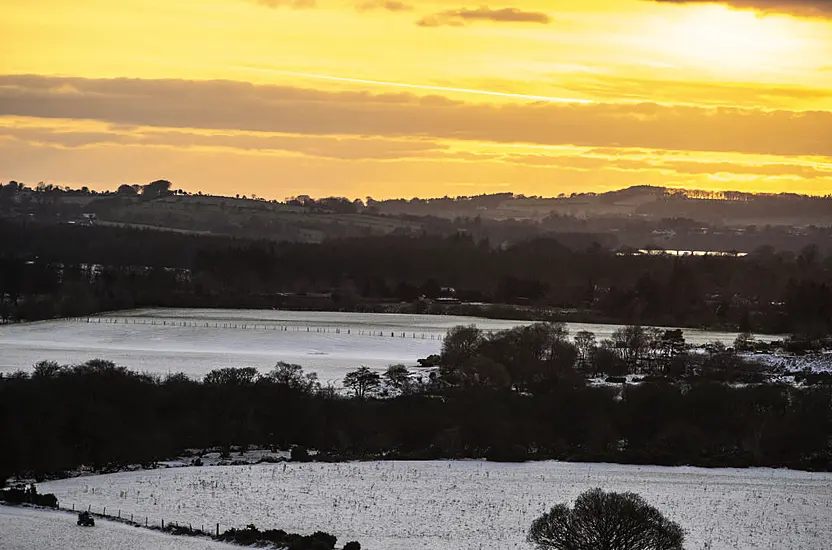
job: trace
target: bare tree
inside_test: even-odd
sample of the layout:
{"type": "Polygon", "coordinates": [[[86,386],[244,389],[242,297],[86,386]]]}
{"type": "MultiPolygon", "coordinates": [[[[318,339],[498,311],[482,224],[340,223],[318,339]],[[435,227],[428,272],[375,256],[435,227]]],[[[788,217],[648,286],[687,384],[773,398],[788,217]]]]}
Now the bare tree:
{"type": "Polygon", "coordinates": [[[559,504],[532,523],[527,538],[539,550],[683,550],[684,532],[679,525],[665,518],[662,513],[650,505],[640,496],[634,493],[607,493],[599,489],[593,489],[580,495],[571,510],[567,504],[559,504]]]}
{"type": "Polygon", "coordinates": [[[410,378],[410,373],[406,366],[399,364],[399,365],[390,365],[383,376],[385,385],[391,389],[401,393],[402,394],[406,394],[410,392],[412,384],[410,378]]]}
{"type": "Polygon", "coordinates": [[[580,364],[585,370],[590,362],[597,344],[596,337],[593,332],[585,331],[580,331],[575,334],[574,341],[578,352],[578,356],[580,364]]]}
{"type": "Polygon", "coordinates": [[[363,366],[356,370],[350,372],[344,377],[343,385],[352,390],[357,398],[362,399],[371,394],[375,393],[378,389],[381,383],[381,378],[379,374],[371,370],[367,366],[363,366]]]}
{"type": "Polygon", "coordinates": [[[278,362],[270,373],[266,377],[266,379],[276,384],[290,389],[307,393],[312,393],[321,387],[316,373],[311,373],[305,374],[301,366],[284,362],[278,362]]]}

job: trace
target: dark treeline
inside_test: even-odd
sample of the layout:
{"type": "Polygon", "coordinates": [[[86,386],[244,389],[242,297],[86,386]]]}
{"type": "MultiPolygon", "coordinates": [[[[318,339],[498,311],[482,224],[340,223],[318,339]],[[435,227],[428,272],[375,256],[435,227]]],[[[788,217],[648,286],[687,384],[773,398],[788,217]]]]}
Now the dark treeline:
{"type": "MultiPolygon", "coordinates": [[[[569,345],[557,340],[540,340],[540,333],[523,336],[539,342],[531,353],[506,344],[518,335],[507,334],[502,347],[515,355],[508,367],[484,354],[481,348],[466,346],[464,338],[443,349],[439,370],[421,380],[405,380],[395,367],[384,377],[388,398],[375,398],[379,375],[363,377],[359,369],[350,386],[359,397],[346,398],[291,365],[279,364],[272,373],[260,375],[254,368],[214,370],[199,382],[180,375],[159,377],[135,373],[100,360],[69,368],[43,362],[30,374],[18,373],[0,378],[0,477],[16,473],[43,476],[86,465],[99,470],[169,458],[187,449],[257,445],[286,449],[296,445],[320,450],[317,460],[390,458],[395,459],[482,458],[497,460],[553,459],[673,465],[732,466],[775,466],[828,470],[832,467],[829,435],[832,431],[832,385],[797,388],[782,384],[761,384],[733,387],[694,374],[672,381],[662,377],[617,387],[591,387],[569,362],[569,345]]],[[[516,342],[528,349],[527,339],[516,342]]]]}
{"type": "Polygon", "coordinates": [[[255,241],[111,227],[84,227],[0,222],[0,312],[4,319],[23,320],[87,314],[106,310],[150,306],[217,307],[288,307],[297,296],[317,296],[312,308],[360,310],[382,303],[409,304],[409,311],[431,311],[430,300],[442,297],[468,302],[481,302],[541,309],[564,308],[590,319],[654,325],[703,326],[782,333],[828,334],[832,329],[832,261],[810,246],[798,255],[763,250],[746,258],[712,257],[671,258],[620,255],[595,243],[582,248],[569,247],[552,238],[536,239],[505,248],[469,236],[373,237],[326,241],[320,244],[255,241]]]}

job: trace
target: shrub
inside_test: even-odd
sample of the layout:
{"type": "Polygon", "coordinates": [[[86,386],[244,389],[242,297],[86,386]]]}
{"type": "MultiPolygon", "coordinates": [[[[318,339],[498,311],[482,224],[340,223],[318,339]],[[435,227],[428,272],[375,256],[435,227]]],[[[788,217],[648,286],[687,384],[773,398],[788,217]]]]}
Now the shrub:
{"type": "Polygon", "coordinates": [[[632,493],[607,493],[599,489],[593,489],[580,495],[571,510],[566,504],[559,504],[532,523],[527,539],[541,550],[683,550],[684,532],[679,525],[667,519],[655,508],[651,506],[639,495],[632,493]]]}
{"type": "Polygon", "coordinates": [[[246,546],[266,546],[270,544],[278,548],[286,548],[290,550],[334,550],[337,538],[330,534],[319,531],[307,536],[289,533],[282,530],[269,530],[261,531],[251,524],[244,529],[228,529],[217,538],[221,541],[246,546]]]}
{"type": "Polygon", "coordinates": [[[500,445],[490,448],[486,456],[487,460],[495,462],[525,462],[528,458],[528,452],[525,446],[519,445],[500,445]]]}
{"type": "Polygon", "coordinates": [[[58,508],[58,498],[53,494],[39,494],[34,484],[24,489],[14,488],[0,490],[0,501],[12,504],[32,504],[52,508],[58,508]]]}
{"type": "Polygon", "coordinates": [[[310,457],[308,450],[302,446],[296,446],[291,449],[290,456],[292,461],[303,462],[309,461],[310,457]]]}

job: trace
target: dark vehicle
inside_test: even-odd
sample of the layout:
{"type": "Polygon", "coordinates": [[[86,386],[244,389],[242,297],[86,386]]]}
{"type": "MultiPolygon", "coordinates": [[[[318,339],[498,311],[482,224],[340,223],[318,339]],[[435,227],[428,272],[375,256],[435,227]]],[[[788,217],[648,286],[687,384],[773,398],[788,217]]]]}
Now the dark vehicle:
{"type": "Polygon", "coordinates": [[[82,526],[94,526],[95,524],[94,519],[89,512],[84,511],[78,514],[77,525],[82,526]]]}

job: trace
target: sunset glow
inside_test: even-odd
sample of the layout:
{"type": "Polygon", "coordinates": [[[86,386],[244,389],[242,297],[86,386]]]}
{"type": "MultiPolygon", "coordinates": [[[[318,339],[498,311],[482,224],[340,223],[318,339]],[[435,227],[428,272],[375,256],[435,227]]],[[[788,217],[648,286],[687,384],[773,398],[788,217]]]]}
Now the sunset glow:
{"type": "Polygon", "coordinates": [[[544,195],[645,184],[692,188],[831,193],[832,184],[832,17],[825,18],[824,2],[814,11],[784,6],[763,12],[717,4],[640,0],[517,0],[481,6],[442,0],[400,2],[237,0],[77,0],[0,0],[0,31],[6,44],[0,58],[0,179],[102,188],[167,178],[186,190],[283,198],[294,194],[392,197],[450,195],[503,191],[544,195]]]}

